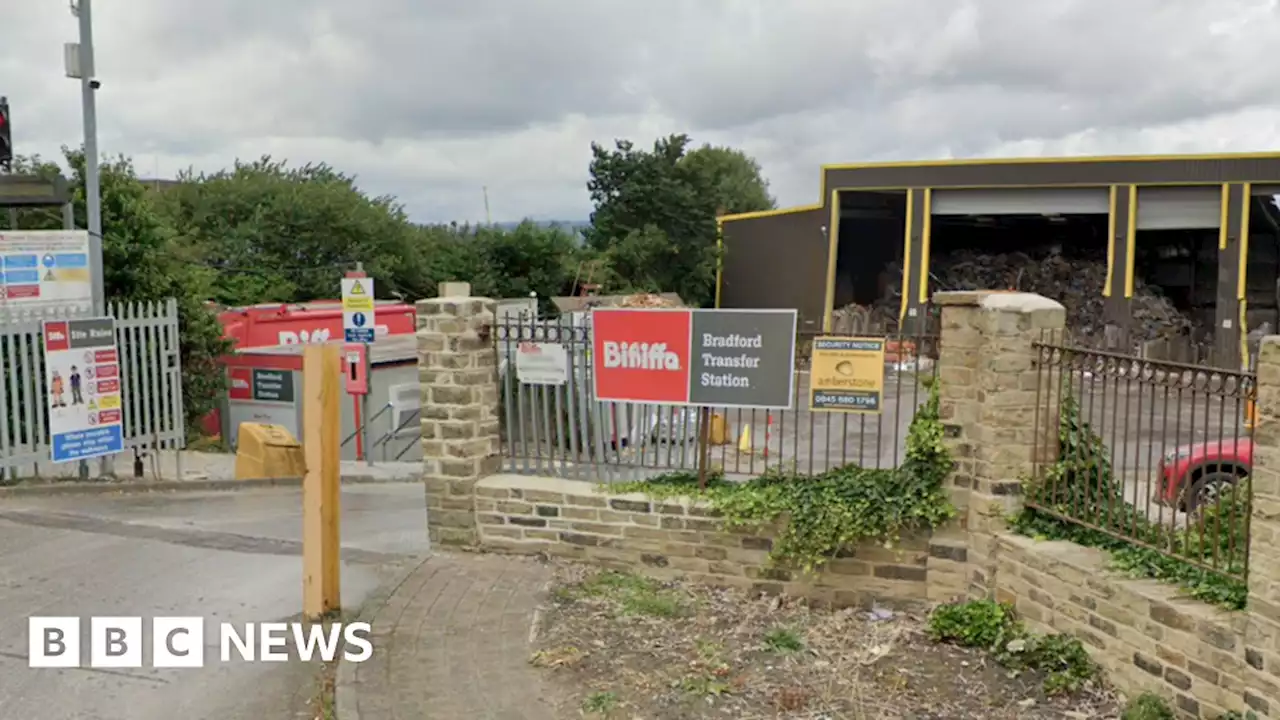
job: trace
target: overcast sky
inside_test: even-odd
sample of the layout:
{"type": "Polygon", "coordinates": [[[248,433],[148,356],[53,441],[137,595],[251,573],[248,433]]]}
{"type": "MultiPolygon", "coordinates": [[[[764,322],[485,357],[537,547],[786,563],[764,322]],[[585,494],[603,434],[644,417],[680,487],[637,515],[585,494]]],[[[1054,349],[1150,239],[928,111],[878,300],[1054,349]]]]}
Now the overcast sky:
{"type": "MultiPolygon", "coordinates": [[[[264,154],[297,162],[324,161],[358,176],[367,191],[397,195],[420,221],[481,220],[487,184],[494,219],[584,219],[591,210],[585,187],[590,142],[625,137],[647,144],[660,134],[686,131],[697,141],[738,146],[758,158],[782,205],[815,202],[821,163],[948,157],[1275,150],[1280,143],[1280,11],[1272,0],[854,0],[95,0],[101,150],[133,156],[141,175],[170,177],[186,166],[209,171],[264,154]]],[[[0,95],[10,96],[18,153],[54,155],[62,144],[79,144],[82,132],[78,83],[63,76],[62,44],[77,38],[66,0],[0,0],[4,30],[0,54],[0,95]]]]}

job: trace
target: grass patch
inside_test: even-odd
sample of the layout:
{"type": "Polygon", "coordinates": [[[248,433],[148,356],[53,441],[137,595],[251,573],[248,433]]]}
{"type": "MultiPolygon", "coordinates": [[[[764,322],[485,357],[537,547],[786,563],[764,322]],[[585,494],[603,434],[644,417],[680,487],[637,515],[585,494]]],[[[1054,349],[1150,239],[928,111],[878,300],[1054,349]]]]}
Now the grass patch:
{"type": "Polygon", "coordinates": [[[583,596],[606,599],[616,603],[621,614],[628,615],[669,618],[684,615],[686,608],[686,599],[680,594],[664,587],[660,582],[637,574],[608,570],[592,575],[577,588],[583,596]]]}

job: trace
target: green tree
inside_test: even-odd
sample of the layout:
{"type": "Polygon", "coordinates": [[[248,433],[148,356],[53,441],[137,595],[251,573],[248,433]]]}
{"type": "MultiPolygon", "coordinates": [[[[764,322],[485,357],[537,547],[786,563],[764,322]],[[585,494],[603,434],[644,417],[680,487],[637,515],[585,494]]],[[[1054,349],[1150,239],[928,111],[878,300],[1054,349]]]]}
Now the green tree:
{"type": "Polygon", "coordinates": [[[593,143],[588,189],[595,206],[586,236],[589,246],[606,257],[622,289],[675,291],[690,304],[706,305],[714,298],[715,269],[718,258],[715,218],[719,212],[744,212],[771,208],[773,203],[757,163],[738,150],[708,146],[689,151],[690,139],[685,135],[674,135],[657,140],[650,151],[639,149],[629,140],[617,140],[612,150],[593,143]]]}
{"type": "Polygon", "coordinates": [[[777,203],[769,191],[769,184],[763,177],[761,167],[755,159],[736,149],[706,145],[688,152],[679,163],[698,177],[698,184],[708,189],[717,209],[726,214],[746,213],[774,209],[777,203]]]}
{"type": "MultiPolygon", "coordinates": [[[[100,182],[105,296],[109,302],[156,302],[172,297],[178,301],[184,408],[188,432],[196,429],[198,420],[214,408],[226,382],[217,361],[229,349],[215,315],[205,302],[214,275],[208,270],[192,263],[190,249],[177,242],[173,232],[155,206],[153,193],[139,181],[131,162],[122,156],[100,164],[100,182]]],[[[71,172],[70,181],[77,227],[87,227],[84,184],[85,161],[82,151],[64,148],[64,161],[71,172]]],[[[63,226],[59,209],[25,209],[18,214],[21,229],[58,229],[63,226]]],[[[58,164],[33,157],[16,159],[14,173],[58,174],[58,164]]]]}
{"type": "Polygon", "coordinates": [[[509,231],[492,228],[479,228],[474,239],[483,267],[481,277],[485,283],[478,288],[485,295],[500,298],[526,297],[532,292],[544,297],[570,294],[580,256],[577,239],[570,233],[558,227],[542,227],[528,220],[509,231]]]}
{"type": "Polygon", "coordinates": [[[181,243],[194,249],[200,263],[215,270],[214,299],[229,306],[271,301],[298,302],[337,296],[339,279],[359,261],[376,282],[379,297],[411,298],[425,296],[433,287],[426,271],[424,247],[397,201],[389,197],[369,197],[359,190],[353,178],[322,164],[293,167],[265,156],[254,162],[237,162],[233,169],[210,174],[183,173],[177,186],[163,193],[163,207],[181,243]]]}

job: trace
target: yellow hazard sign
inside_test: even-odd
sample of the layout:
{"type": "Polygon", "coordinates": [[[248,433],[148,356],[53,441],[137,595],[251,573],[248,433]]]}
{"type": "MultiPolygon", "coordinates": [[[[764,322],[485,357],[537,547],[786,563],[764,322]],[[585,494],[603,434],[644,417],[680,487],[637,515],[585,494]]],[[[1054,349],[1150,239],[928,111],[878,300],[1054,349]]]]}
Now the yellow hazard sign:
{"type": "Polygon", "coordinates": [[[372,313],[374,309],[374,282],[372,278],[342,278],[342,300],[344,313],[372,313]]]}

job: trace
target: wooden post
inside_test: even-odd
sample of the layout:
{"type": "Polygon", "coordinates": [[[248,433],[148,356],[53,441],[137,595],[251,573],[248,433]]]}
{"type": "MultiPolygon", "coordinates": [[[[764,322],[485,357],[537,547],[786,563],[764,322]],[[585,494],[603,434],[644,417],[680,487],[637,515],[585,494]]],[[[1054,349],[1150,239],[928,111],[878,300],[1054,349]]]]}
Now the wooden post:
{"type": "Polygon", "coordinates": [[[341,364],[339,347],[335,344],[308,345],[304,351],[304,416],[303,439],[306,467],[303,489],[303,613],[309,619],[317,619],[340,608],[340,436],[341,364]]]}

